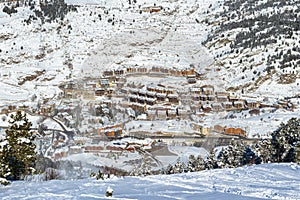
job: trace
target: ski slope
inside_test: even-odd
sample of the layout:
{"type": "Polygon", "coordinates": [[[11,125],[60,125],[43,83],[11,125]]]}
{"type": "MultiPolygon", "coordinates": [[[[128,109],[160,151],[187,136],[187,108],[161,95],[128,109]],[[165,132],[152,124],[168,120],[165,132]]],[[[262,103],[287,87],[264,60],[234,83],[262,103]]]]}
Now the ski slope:
{"type": "Polygon", "coordinates": [[[0,199],[6,200],[13,199],[63,199],[118,199],[122,200],[127,199],[149,199],[153,200],[170,199],[207,199],[237,200],[252,199],[289,199],[293,200],[300,199],[300,166],[295,164],[266,164],[264,165],[251,166],[234,169],[226,169],[205,171],[193,173],[170,175],[161,175],[141,177],[132,177],[114,178],[103,180],[96,180],[92,178],[79,180],[56,180],[45,182],[13,182],[10,186],[4,187],[0,187],[0,199]],[[113,197],[109,198],[105,197],[105,193],[108,186],[114,190],[113,197]]]}

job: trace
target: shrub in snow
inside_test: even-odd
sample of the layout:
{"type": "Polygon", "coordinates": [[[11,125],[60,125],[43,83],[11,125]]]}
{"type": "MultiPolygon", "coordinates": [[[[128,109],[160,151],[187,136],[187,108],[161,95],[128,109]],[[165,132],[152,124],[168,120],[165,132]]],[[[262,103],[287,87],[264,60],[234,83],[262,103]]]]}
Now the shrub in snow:
{"type": "Polygon", "coordinates": [[[11,183],[9,181],[3,178],[0,178],[0,184],[3,185],[9,185],[11,183]]]}
{"type": "Polygon", "coordinates": [[[112,197],[113,193],[113,189],[110,187],[108,187],[106,191],[106,197],[112,197]]]}
{"type": "Polygon", "coordinates": [[[17,13],[17,10],[13,7],[9,8],[8,6],[5,6],[2,11],[10,15],[14,13],[17,13]]]}

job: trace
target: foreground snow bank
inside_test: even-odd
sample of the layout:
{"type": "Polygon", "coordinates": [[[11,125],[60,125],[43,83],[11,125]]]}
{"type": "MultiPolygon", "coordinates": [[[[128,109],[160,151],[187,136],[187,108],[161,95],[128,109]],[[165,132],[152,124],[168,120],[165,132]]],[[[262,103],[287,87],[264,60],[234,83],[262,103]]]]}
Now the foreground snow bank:
{"type": "Polygon", "coordinates": [[[114,191],[112,199],[149,199],[153,200],[157,199],[220,199],[224,200],[228,199],[232,200],[236,199],[240,200],[247,199],[300,199],[300,186],[299,188],[300,179],[299,175],[300,171],[300,166],[293,164],[267,164],[233,169],[227,169],[204,171],[195,173],[141,177],[134,177],[114,178],[109,180],[99,181],[92,179],[88,179],[69,181],[62,181],[58,180],[46,182],[13,182],[10,186],[0,187],[0,199],[108,199],[105,195],[107,187],[111,187],[114,191]]]}

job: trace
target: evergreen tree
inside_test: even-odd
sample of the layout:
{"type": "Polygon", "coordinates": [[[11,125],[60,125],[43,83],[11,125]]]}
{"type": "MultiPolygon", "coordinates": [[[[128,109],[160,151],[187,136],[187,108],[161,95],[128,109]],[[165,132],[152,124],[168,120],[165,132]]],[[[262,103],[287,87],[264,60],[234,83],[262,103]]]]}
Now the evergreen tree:
{"type": "Polygon", "coordinates": [[[195,172],[196,170],[196,163],[197,161],[194,155],[190,155],[189,158],[189,159],[186,170],[188,171],[186,172],[195,172]]]}
{"type": "Polygon", "coordinates": [[[227,152],[226,148],[222,148],[222,149],[217,157],[217,162],[218,168],[226,168],[230,167],[228,165],[228,150],[227,152]]]}
{"type": "Polygon", "coordinates": [[[285,124],[281,124],[281,125],[277,130],[272,133],[271,145],[272,149],[271,148],[272,160],[274,162],[296,162],[296,152],[297,148],[295,147],[299,144],[300,138],[300,119],[292,118],[285,124]]]}
{"type": "Polygon", "coordinates": [[[255,162],[255,154],[249,146],[246,146],[246,147],[243,154],[243,160],[242,164],[245,165],[250,164],[254,164],[255,162]]]}
{"type": "Polygon", "coordinates": [[[263,139],[256,144],[255,145],[255,149],[254,147],[256,155],[258,155],[260,157],[261,161],[260,163],[267,163],[271,161],[271,155],[270,157],[272,147],[271,144],[271,140],[269,139],[263,139]]]}
{"type": "Polygon", "coordinates": [[[239,167],[243,165],[243,157],[245,149],[245,144],[242,142],[234,142],[233,145],[233,151],[234,159],[233,166],[235,167],[239,167]]]}
{"type": "Polygon", "coordinates": [[[143,176],[150,175],[152,174],[152,167],[151,158],[149,156],[145,156],[139,165],[134,168],[131,172],[130,175],[135,176],[140,176],[145,175],[143,176]]]}
{"type": "Polygon", "coordinates": [[[196,158],[195,169],[197,171],[201,171],[205,169],[203,157],[202,159],[201,155],[198,155],[197,160],[196,158]]]}
{"type": "Polygon", "coordinates": [[[165,170],[165,174],[174,174],[174,172],[173,167],[170,163],[165,170]]]}
{"type": "Polygon", "coordinates": [[[186,168],[184,163],[180,161],[179,157],[176,163],[173,168],[174,173],[182,173],[186,171],[185,168],[186,168]]]}
{"type": "Polygon", "coordinates": [[[217,168],[217,162],[215,156],[215,152],[212,150],[208,156],[204,163],[205,169],[213,169],[217,168]]]}
{"type": "Polygon", "coordinates": [[[243,154],[245,148],[243,143],[238,143],[234,141],[232,141],[230,145],[229,145],[225,148],[223,148],[217,157],[217,162],[218,168],[232,168],[242,166],[243,154]]]}
{"type": "Polygon", "coordinates": [[[17,111],[15,115],[11,115],[10,125],[6,132],[5,139],[1,142],[0,153],[0,163],[1,161],[0,170],[0,176],[9,180],[16,180],[23,179],[27,175],[32,173],[35,171],[36,153],[35,151],[36,147],[34,143],[34,138],[33,133],[30,129],[32,123],[27,120],[26,114],[22,114],[22,111],[17,111]]]}

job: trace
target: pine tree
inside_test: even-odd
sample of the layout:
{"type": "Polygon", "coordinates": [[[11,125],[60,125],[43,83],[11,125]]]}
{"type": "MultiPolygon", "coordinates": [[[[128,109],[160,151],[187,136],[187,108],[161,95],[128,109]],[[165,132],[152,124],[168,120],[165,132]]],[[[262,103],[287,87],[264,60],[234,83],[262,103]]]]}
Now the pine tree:
{"type": "Polygon", "coordinates": [[[245,150],[245,146],[243,142],[234,142],[233,145],[233,151],[234,159],[233,166],[235,167],[239,167],[243,165],[242,160],[243,162],[243,155],[245,150]]]}
{"type": "Polygon", "coordinates": [[[228,151],[224,148],[222,148],[222,149],[217,157],[217,162],[218,168],[228,168],[228,151]]]}
{"type": "Polygon", "coordinates": [[[182,173],[186,171],[186,168],[184,163],[180,161],[179,157],[176,163],[173,168],[174,173],[182,173]]]}
{"type": "Polygon", "coordinates": [[[272,148],[272,161],[275,162],[295,162],[296,160],[296,145],[299,143],[300,139],[300,119],[292,118],[285,124],[281,124],[281,126],[275,131],[272,134],[271,144],[272,148]]]}
{"type": "Polygon", "coordinates": [[[249,146],[246,146],[246,147],[243,153],[243,159],[242,164],[245,165],[250,164],[254,164],[255,162],[255,154],[249,146]]]}
{"type": "Polygon", "coordinates": [[[256,144],[255,145],[255,154],[260,157],[261,161],[260,163],[267,163],[271,161],[271,150],[272,152],[271,140],[269,139],[263,139],[256,144]]]}
{"type": "Polygon", "coordinates": [[[213,169],[217,168],[217,162],[215,156],[215,152],[212,150],[208,156],[204,163],[205,169],[213,169]]]}
{"type": "Polygon", "coordinates": [[[134,168],[131,172],[130,175],[135,176],[143,176],[150,175],[154,172],[152,172],[152,167],[151,158],[149,156],[145,156],[139,165],[134,168]]]}
{"type": "Polygon", "coordinates": [[[233,141],[225,148],[223,148],[217,157],[217,162],[218,168],[232,168],[242,166],[243,154],[245,148],[243,143],[240,143],[233,141]]]}
{"type": "Polygon", "coordinates": [[[1,161],[0,170],[0,176],[9,180],[18,180],[22,179],[27,175],[33,173],[36,160],[36,156],[33,132],[29,130],[32,124],[28,120],[25,113],[23,115],[21,111],[17,111],[15,115],[11,115],[10,125],[6,132],[5,140],[1,142],[0,153],[0,163],[1,161]]]}
{"type": "Polygon", "coordinates": [[[170,163],[165,170],[165,174],[174,174],[174,170],[172,169],[174,168],[170,163]]]}
{"type": "Polygon", "coordinates": [[[190,155],[189,158],[189,159],[186,170],[188,171],[186,172],[195,172],[196,170],[196,163],[197,161],[194,155],[190,155]]]}
{"type": "Polygon", "coordinates": [[[196,158],[195,169],[197,171],[201,171],[205,169],[203,157],[202,159],[201,155],[198,155],[197,160],[196,158]]]}

